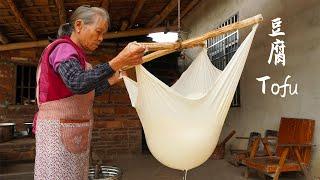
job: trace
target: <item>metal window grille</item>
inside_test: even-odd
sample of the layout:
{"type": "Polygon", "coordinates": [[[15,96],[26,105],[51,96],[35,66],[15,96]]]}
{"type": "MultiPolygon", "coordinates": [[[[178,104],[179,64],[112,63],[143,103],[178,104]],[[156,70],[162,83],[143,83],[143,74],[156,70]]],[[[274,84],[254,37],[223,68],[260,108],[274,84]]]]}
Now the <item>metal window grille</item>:
{"type": "MultiPolygon", "coordinates": [[[[239,34],[238,30],[233,32],[221,35],[217,37],[213,38],[207,40],[208,55],[211,61],[218,69],[223,70],[227,65],[238,48],[239,46],[239,34]]],[[[240,105],[240,87],[238,83],[238,85],[232,102],[231,107],[239,107],[240,105]]],[[[228,19],[218,26],[218,28],[224,27],[225,26],[239,21],[239,17],[238,13],[229,18],[228,19]]]]}
{"type": "Polygon", "coordinates": [[[16,104],[27,104],[34,103],[35,101],[36,78],[36,67],[32,66],[27,66],[17,65],[16,92],[16,104]]]}

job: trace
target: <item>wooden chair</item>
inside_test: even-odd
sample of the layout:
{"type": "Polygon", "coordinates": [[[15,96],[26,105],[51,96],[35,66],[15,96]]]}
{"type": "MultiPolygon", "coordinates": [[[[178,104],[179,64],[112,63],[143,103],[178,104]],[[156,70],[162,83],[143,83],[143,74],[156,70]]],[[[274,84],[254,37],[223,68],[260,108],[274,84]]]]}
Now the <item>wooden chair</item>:
{"type": "MultiPolygon", "coordinates": [[[[249,136],[250,137],[236,137],[236,139],[241,140],[248,140],[248,142],[247,149],[243,150],[239,149],[230,149],[231,157],[230,163],[236,166],[242,165],[242,161],[247,158],[250,157],[250,153],[252,149],[253,145],[253,141],[254,142],[256,138],[261,138],[261,134],[257,132],[251,132],[249,136]]],[[[275,153],[275,141],[277,141],[278,133],[278,131],[272,130],[266,130],[264,139],[267,139],[269,144],[270,150],[273,156],[275,153]]],[[[260,157],[267,156],[266,152],[262,150],[261,150],[257,151],[255,155],[256,157],[260,157]]],[[[260,149],[260,145],[259,144],[259,149],[260,149]]]]}
{"type": "Polygon", "coordinates": [[[280,124],[278,136],[278,140],[276,150],[276,154],[274,157],[272,154],[269,147],[268,140],[264,138],[258,138],[254,141],[252,149],[250,153],[250,157],[243,160],[243,164],[247,166],[245,176],[247,179],[249,174],[249,169],[255,169],[269,176],[273,177],[274,180],[278,180],[279,176],[281,172],[298,171],[302,171],[308,180],[312,179],[307,167],[310,164],[312,144],[313,132],[314,134],[315,121],[306,119],[286,118],[282,118],[280,124]],[[269,155],[265,157],[256,157],[256,153],[260,142],[260,140],[263,144],[266,152],[269,155]]]}

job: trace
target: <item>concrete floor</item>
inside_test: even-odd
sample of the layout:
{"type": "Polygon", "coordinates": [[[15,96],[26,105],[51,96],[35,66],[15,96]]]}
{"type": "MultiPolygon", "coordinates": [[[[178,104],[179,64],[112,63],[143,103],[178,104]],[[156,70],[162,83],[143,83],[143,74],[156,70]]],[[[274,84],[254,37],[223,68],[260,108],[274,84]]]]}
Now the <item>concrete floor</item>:
{"type": "MultiPolygon", "coordinates": [[[[166,167],[159,163],[153,156],[148,154],[149,155],[137,155],[123,156],[112,162],[106,165],[112,165],[120,167],[123,172],[123,176],[122,180],[139,180],[143,179],[154,180],[182,180],[184,175],[183,171],[174,170],[166,167]]],[[[235,167],[231,165],[225,160],[213,160],[209,159],[209,160],[199,167],[189,171],[187,176],[187,180],[238,180],[245,179],[243,177],[244,167],[235,167]]],[[[29,180],[33,179],[33,165],[32,161],[27,163],[11,164],[7,164],[1,163],[0,172],[0,180],[29,180]]],[[[288,180],[302,180],[305,178],[300,175],[295,173],[293,174],[288,174],[279,179],[288,180]]],[[[252,173],[249,180],[258,180],[263,178],[259,177],[256,173],[252,173]]]]}

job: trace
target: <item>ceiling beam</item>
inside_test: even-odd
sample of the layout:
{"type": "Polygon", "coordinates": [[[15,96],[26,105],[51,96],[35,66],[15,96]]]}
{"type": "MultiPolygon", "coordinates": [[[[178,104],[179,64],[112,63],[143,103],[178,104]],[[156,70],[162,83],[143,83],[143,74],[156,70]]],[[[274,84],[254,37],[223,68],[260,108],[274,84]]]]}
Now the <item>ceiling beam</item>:
{"type": "MultiPolygon", "coordinates": [[[[129,37],[136,36],[145,35],[156,32],[174,31],[178,30],[176,26],[169,26],[171,27],[167,27],[147,28],[139,28],[126,31],[113,32],[109,32],[104,35],[104,39],[111,39],[125,37],[129,37]]],[[[4,45],[0,45],[0,51],[5,51],[17,49],[21,49],[39,47],[44,47],[48,45],[50,41],[46,40],[42,40],[40,41],[23,42],[19,43],[12,43],[4,45]]]]}
{"type": "Polygon", "coordinates": [[[0,31],[0,42],[3,44],[7,44],[9,42],[6,36],[4,36],[0,31]]]}
{"type": "Polygon", "coordinates": [[[113,32],[107,33],[104,35],[104,39],[110,39],[126,37],[138,36],[150,34],[150,33],[161,32],[176,31],[177,29],[177,27],[175,26],[169,26],[168,28],[166,27],[148,28],[138,28],[125,31],[113,32]]]}
{"type": "Polygon", "coordinates": [[[34,2],[31,0],[24,0],[27,6],[29,6],[29,7],[34,5],[34,2]]]}
{"type": "Polygon", "coordinates": [[[12,1],[14,0],[7,0],[7,2],[11,10],[16,18],[17,18],[21,25],[29,35],[32,39],[33,40],[37,40],[37,37],[36,36],[29,25],[27,23],[20,12],[17,8],[14,2],[12,1]]]}
{"type": "MultiPolygon", "coordinates": [[[[180,17],[181,19],[193,9],[200,1],[201,0],[193,0],[193,1],[189,3],[185,9],[183,9],[183,11],[181,13],[181,17],[180,17]]],[[[173,24],[177,24],[178,20],[178,18],[176,18],[173,23],[173,24]]]]}
{"type": "Polygon", "coordinates": [[[131,28],[135,23],[135,21],[141,10],[145,2],[145,0],[137,0],[135,7],[132,14],[130,18],[130,24],[129,28],[131,28]]]}
{"type": "Polygon", "coordinates": [[[0,45],[0,51],[5,51],[9,50],[22,49],[38,47],[44,47],[48,45],[49,43],[49,41],[47,40],[42,40],[38,41],[25,42],[17,43],[12,43],[4,45],[0,45]]]}
{"type": "Polygon", "coordinates": [[[166,6],[160,14],[155,16],[148,22],[146,26],[148,27],[152,27],[153,28],[157,26],[162,23],[164,19],[168,16],[177,5],[177,0],[171,0],[166,6]]]}
{"type": "Polygon", "coordinates": [[[109,11],[110,5],[110,1],[108,0],[102,0],[101,3],[100,7],[101,6],[103,8],[110,14],[109,11]]]}
{"type": "MultiPolygon", "coordinates": [[[[45,14],[41,13],[39,14],[34,13],[32,14],[25,14],[25,16],[30,17],[34,17],[32,18],[37,17],[41,17],[54,16],[59,15],[57,13],[45,14]]],[[[9,19],[10,20],[16,17],[14,16],[0,16],[0,19],[4,19],[8,20],[9,19]]]]}
{"type": "Polygon", "coordinates": [[[55,0],[56,6],[58,8],[58,12],[59,16],[60,24],[62,24],[66,23],[66,14],[64,4],[64,0],[55,0]]]}

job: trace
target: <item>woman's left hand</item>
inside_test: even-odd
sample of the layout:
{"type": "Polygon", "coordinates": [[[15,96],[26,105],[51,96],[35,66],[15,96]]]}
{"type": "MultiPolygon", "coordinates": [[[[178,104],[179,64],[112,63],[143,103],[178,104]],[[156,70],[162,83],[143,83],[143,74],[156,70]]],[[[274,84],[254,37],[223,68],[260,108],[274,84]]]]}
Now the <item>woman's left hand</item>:
{"type": "Polygon", "coordinates": [[[112,85],[116,84],[116,83],[120,82],[123,76],[127,76],[127,75],[126,71],[120,71],[122,72],[116,71],[113,75],[113,76],[108,79],[109,84],[112,85]]]}

